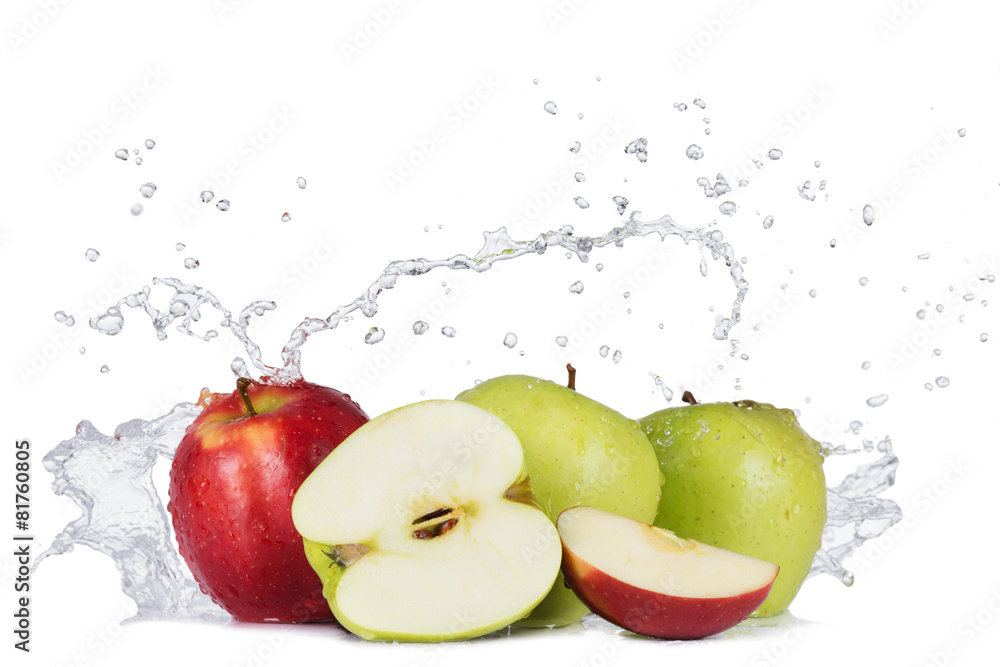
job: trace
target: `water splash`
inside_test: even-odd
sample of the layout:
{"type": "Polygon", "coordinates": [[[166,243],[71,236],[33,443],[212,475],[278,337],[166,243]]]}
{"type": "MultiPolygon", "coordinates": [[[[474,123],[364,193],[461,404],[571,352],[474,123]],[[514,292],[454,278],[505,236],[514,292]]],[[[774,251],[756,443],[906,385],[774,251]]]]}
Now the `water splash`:
{"type": "MultiPolygon", "coordinates": [[[[828,574],[849,586],[854,583],[854,575],[843,567],[843,561],[850,556],[865,542],[881,535],[893,525],[902,519],[902,510],[895,502],[878,496],[894,484],[899,462],[893,451],[890,438],[886,437],[875,446],[881,455],[877,460],[862,465],[836,486],[827,490],[827,522],[823,535],[822,546],[815,556],[809,575],[828,574]]],[[[853,454],[857,452],[842,447],[826,450],[827,455],[853,454]]]]}
{"type": "MultiPolygon", "coordinates": [[[[335,329],[347,317],[358,310],[368,318],[377,314],[379,294],[395,287],[399,278],[420,276],[437,269],[470,270],[479,273],[489,270],[496,262],[509,261],[524,255],[542,255],[551,247],[562,248],[586,263],[592,250],[612,245],[621,248],[628,239],[656,234],[663,240],[675,236],[709,251],[713,259],[724,261],[736,290],[730,317],[719,319],[712,334],[718,340],[726,340],[732,327],[740,321],[742,304],[749,288],[740,261],[719,230],[691,229],[677,225],[669,215],[645,222],[638,211],[633,211],[624,223],[599,236],[575,236],[570,228],[545,232],[530,240],[513,240],[504,227],[492,232],[484,232],[484,246],[474,255],[459,254],[439,260],[413,259],[391,262],[361,295],[350,302],[337,308],[325,318],[308,317],[295,327],[281,352],[282,365],[272,366],[264,363],[260,347],[250,339],[248,331],[253,316],[261,316],[278,306],[272,301],[256,301],[243,308],[235,318],[214,294],[202,287],[170,277],[153,279],[153,285],[160,285],[173,289],[166,308],[157,308],[151,301],[152,289],[148,286],[123,298],[103,315],[91,319],[91,326],[101,332],[112,335],[119,333],[124,323],[122,308],[142,309],[150,319],[159,339],[167,338],[167,329],[176,323],[176,331],[208,341],[219,334],[213,329],[199,335],[191,328],[202,319],[202,308],[213,308],[223,315],[221,326],[230,330],[245,348],[250,361],[263,375],[272,376],[278,381],[291,382],[301,378],[301,348],[310,337],[318,332],[335,329]]],[[[426,323],[416,323],[413,332],[419,334],[426,331],[426,323]]],[[[707,264],[702,257],[701,275],[707,275],[707,264]]]]}
{"type": "Polygon", "coordinates": [[[74,437],[61,443],[44,457],[43,466],[56,477],[52,485],[56,494],[66,496],[82,509],[82,515],[66,526],[34,563],[33,571],[49,557],[69,552],[78,544],[112,557],[120,573],[123,592],[136,602],[138,612],[135,618],[149,619],[198,617],[223,619],[229,617],[201,591],[181,560],[173,539],[170,522],[153,482],[153,468],[161,458],[171,460],[186,428],[202,410],[199,404],[182,403],[166,415],[151,421],[133,420],[119,425],[112,437],[102,433],[86,420],[79,424],[74,437]]]}

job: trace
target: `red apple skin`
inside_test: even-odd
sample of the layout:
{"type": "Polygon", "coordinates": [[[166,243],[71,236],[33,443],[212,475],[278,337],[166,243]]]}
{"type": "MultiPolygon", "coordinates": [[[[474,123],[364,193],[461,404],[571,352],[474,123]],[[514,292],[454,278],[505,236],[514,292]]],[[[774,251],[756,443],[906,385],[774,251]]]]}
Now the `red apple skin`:
{"type": "Polygon", "coordinates": [[[576,555],[563,543],[563,570],[566,582],[591,611],[612,623],[635,633],[657,638],[674,640],[703,638],[729,629],[747,618],[766,599],[774,580],[763,588],[736,596],[721,598],[691,598],[671,596],[638,588],[617,579],[594,567],[576,555]]]}
{"type": "Polygon", "coordinates": [[[175,454],[171,470],[168,507],[181,554],[203,591],[237,620],[253,622],[301,622],[334,620],[322,591],[322,584],[305,557],[302,538],[294,528],[290,510],[294,494],[307,476],[339,444],[369,418],[345,393],[303,381],[290,384],[270,384],[266,380],[249,385],[248,394],[258,415],[248,416],[240,393],[209,395],[204,412],[189,426],[175,454]]]}

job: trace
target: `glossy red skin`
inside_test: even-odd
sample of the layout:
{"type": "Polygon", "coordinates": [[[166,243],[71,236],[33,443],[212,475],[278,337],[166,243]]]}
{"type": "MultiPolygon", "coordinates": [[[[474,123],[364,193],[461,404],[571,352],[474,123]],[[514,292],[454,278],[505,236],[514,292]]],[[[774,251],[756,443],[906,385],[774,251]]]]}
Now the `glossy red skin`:
{"type": "Polygon", "coordinates": [[[774,580],[764,588],[736,596],[721,598],[690,598],[665,595],[636,587],[621,581],[594,567],[574,554],[564,543],[562,567],[566,582],[589,609],[606,620],[635,633],[662,639],[698,639],[724,631],[746,619],[766,599],[774,580]]]}
{"type": "Polygon", "coordinates": [[[301,381],[289,386],[256,382],[247,391],[258,414],[250,418],[238,393],[213,395],[206,409],[189,427],[176,452],[171,469],[168,506],[180,552],[203,591],[237,620],[255,622],[301,622],[334,620],[318,578],[305,557],[302,539],[294,528],[291,516],[292,498],[303,481],[334,448],[369,418],[349,396],[330,388],[301,381]]]}

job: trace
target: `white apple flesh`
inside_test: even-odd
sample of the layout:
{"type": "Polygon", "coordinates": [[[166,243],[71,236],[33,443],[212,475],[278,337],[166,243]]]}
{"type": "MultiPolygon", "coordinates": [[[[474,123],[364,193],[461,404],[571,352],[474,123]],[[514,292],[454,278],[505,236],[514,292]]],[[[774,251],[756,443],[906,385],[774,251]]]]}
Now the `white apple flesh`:
{"type": "Polygon", "coordinates": [[[764,601],[778,572],[778,565],[678,537],[669,531],[590,507],[581,506],[567,509],[559,515],[557,525],[563,545],[563,571],[567,582],[584,603],[595,613],[613,623],[638,634],[667,639],[696,639],[721,632],[743,621],[764,601]]]}
{"type": "Polygon", "coordinates": [[[339,623],[365,639],[424,641],[458,640],[487,634],[527,615],[549,591],[560,569],[560,545],[553,524],[535,504],[524,470],[524,452],[515,434],[498,418],[480,408],[457,401],[427,401],[388,412],[360,428],[331,453],[302,484],[291,507],[295,526],[306,541],[306,555],[324,583],[324,592],[339,623]]]}

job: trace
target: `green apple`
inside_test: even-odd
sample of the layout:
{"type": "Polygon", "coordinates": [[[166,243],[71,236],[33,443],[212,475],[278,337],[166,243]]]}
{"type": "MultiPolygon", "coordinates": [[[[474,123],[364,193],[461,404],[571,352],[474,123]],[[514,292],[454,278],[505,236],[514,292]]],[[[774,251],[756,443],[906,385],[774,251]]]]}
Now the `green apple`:
{"type": "MultiPolygon", "coordinates": [[[[525,452],[525,463],[534,493],[546,514],[554,521],[564,509],[584,504],[649,524],[655,517],[661,480],[655,453],[637,422],[567,387],[531,376],[511,375],[490,379],[460,394],[457,398],[489,410],[509,425],[520,440],[525,452]]],[[[527,618],[517,624],[530,627],[561,626],[578,621],[589,610],[567,586],[561,573],[550,593],[527,618]]]]}
{"type": "Polygon", "coordinates": [[[654,523],[683,537],[780,565],[780,571],[768,596],[753,615],[760,617],[773,616],[786,610],[808,573],[821,541],[826,518],[826,489],[820,445],[801,428],[792,411],[743,399],[732,403],[697,404],[662,410],[639,420],[658,457],[664,480],[658,514],[654,523]]]}
{"type": "Polygon", "coordinates": [[[480,408],[458,401],[428,401],[396,409],[368,422],[346,439],[304,480],[290,508],[294,525],[304,539],[307,559],[320,578],[333,615],[344,627],[367,640],[446,641],[473,638],[501,628],[527,615],[550,590],[559,570],[562,550],[553,524],[534,501],[524,468],[524,452],[515,434],[499,418],[480,408]]]}

